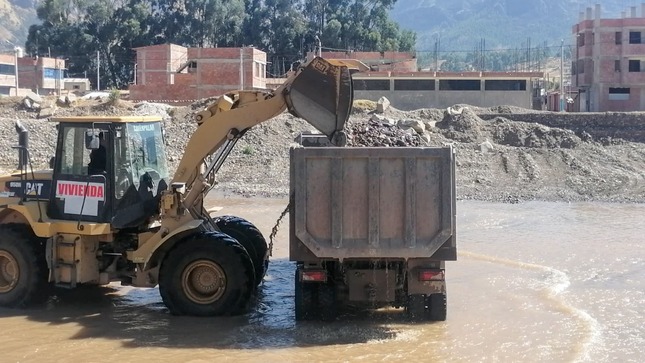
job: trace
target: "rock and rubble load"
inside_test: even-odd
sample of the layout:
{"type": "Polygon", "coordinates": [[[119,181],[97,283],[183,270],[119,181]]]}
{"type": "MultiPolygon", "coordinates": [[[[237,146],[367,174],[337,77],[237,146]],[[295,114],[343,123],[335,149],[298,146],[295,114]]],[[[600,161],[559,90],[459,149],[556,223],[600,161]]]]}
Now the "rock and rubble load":
{"type": "MultiPolygon", "coordinates": [[[[589,115],[587,125],[576,116],[576,123],[565,120],[566,114],[534,111],[508,106],[485,108],[457,105],[446,110],[428,109],[402,111],[390,106],[381,113],[377,112],[378,104],[359,99],[347,125],[348,146],[365,147],[452,146],[456,153],[458,198],[510,202],[533,200],[564,201],[600,201],[645,202],[645,138],[640,142],[627,141],[614,135],[640,135],[631,119],[639,119],[633,114],[616,114],[610,119],[611,125],[598,123],[607,119],[605,114],[589,115]],[[520,119],[539,119],[541,123],[516,121],[520,119]]],[[[219,191],[250,196],[284,197],[288,195],[289,177],[289,151],[299,133],[316,131],[307,122],[285,113],[249,130],[238,143],[217,176],[219,191]]],[[[117,106],[101,100],[78,100],[72,105],[55,109],[55,116],[93,115],[162,115],[171,170],[177,166],[190,135],[197,129],[193,114],[214,100],[206,99],[184,107],[173,107],[161,104],[120,102],[117,106]]],[[[0,169],[13,170],[17,162],[17,152],[10,147],[18,143],[13,124],[19,119],[30,131],[30,157],[35,168],[46,167],[56,145],[56,131],[54,123],[38,118],[38,110],[28,109],[19,98],[11,102],[2,100],[0,106],[0,169]]]]}

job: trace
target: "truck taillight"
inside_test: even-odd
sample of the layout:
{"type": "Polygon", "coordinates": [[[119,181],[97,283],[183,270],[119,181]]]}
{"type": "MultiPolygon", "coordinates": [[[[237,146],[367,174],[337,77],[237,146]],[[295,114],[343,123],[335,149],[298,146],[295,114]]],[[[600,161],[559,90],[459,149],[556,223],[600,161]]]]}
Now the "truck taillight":
{"type": "Polygon", "coordinates": [[[302,271],[301,280],[304,282],[326,282],[327,280],[327,275],[326,271],[322,270],[305,270],[307,271],[302,271]]]}
{"type": "Polygon", "coordinates": [[[428,269],[422,269],[424,270],[419,270],[418,277],[419,281],[442,281],[445,279],[445,275],[444,270],[428,269]]]}

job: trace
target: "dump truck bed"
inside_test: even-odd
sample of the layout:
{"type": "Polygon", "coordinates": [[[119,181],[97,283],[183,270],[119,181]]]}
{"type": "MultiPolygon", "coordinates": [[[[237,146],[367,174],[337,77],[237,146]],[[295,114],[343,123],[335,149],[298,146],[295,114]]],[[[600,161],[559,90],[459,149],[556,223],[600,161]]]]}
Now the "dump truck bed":
{"type": "Polygon", "coordinates": [[[291,149],[291,201],[290,208],[291,228],[290,259],[294,261],[311,261],[317,259],[389,259],[430,258],[438,260],[456,260],[455,211],[455,166],[454,153],[452,147],[436,148],[380,148],[296,147],[291,149]]]}

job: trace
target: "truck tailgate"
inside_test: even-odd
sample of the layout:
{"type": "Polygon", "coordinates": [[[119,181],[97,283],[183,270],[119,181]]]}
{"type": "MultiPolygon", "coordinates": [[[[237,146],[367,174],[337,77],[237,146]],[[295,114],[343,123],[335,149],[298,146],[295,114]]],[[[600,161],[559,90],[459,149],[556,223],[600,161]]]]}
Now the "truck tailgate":
{"type": "Polygon", "coordinates": [[[291,149],[290,210],[291,233],[290,240],[290,260],[303,261],[324,258],[334,259],[427,258],[442,260],[456,260],[455,213],[455,162],[453,148],[376,148],[296,147],[291,149]]]}

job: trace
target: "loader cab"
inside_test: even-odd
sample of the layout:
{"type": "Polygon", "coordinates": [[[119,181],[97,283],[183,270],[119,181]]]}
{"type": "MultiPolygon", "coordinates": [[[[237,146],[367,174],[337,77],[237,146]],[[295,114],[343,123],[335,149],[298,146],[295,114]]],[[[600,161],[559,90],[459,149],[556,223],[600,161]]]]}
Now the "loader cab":
{"type": "Polygon", "coordinates": [[[58,133],[56,154],[53,164],[53,184],[48,211],[51,218],[57,219],[105,223],[111,223],[114,229],[132,228],[137,227],[147,222],[149,218],[158,212],[158,204],[161,192],[167,188],[169,178],[160,116],[131,117],[79,117],[57,118],[51,120],[58,123],[58,133]]]}

